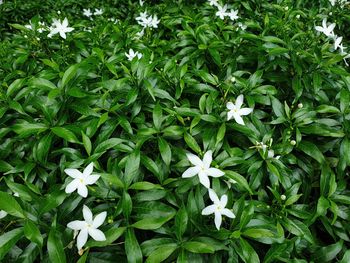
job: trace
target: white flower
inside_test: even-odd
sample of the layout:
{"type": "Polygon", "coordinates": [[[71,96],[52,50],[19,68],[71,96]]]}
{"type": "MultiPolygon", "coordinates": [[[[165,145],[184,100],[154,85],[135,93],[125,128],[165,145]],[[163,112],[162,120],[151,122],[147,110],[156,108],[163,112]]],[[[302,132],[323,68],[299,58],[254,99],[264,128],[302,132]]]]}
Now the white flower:
{"type": "Polygon", "coordinates": [[[139,0],[140,7],[141,6],[145,5],[144,4],[144,1],[143,0],[139,0]]]}
{"type": "Polygon", "coordinates": [[[0,0],[0,5],[4,4],[3,3],[3,0],[0,0]]]}
{"type": "Polygon", "coordinates": [[[94,15],[102,15],[103,14],[103,10],[101,9],[95,9],[94,15]]]}
{"type": "Polygon", "coordinates": [[[94,14],[91,12],[91,9],[83,9],[83,15],[88,16],[86,17],[90,17],[94,14]]]}
{"type": "Polygon", "coordinates": [[[237,26],[242,30],[245,30],[247,27],[248,26],[240,22],[236,24],[238,25],[237,26]]]}
{"type": "Polygon", "coordinates": [[[67,185],[65,189],[66,194],[67,193],[71,193],[78,189],[78,194],[83,197],[87,197],[88,193],[87,185],[91,185],[93,184],[99,179],[100,175],[94,174],[92,174],[93,168],[93,163],[91,163],[84,169],[83,173],[76,169],[65,169],[64,172],[74,179],[74,180],[67,185]]]}
{"type": "Polygon", "coordinates": [[[194,167],[191,167],[186,170],[182,175],[183,178],[187,178],[192,177],[196,175],[198,175],[200,183],[206,187],[207,188],[211,187],[210,186],[210,181],[208,177],[209,176],[216,177],[220,177],[224,175],[224,172],[216,168],[211,168],[210,165],[212,161],[212,151],[210,150],[204,154],[203,161],[197,156],[188,152],[186,155],[188,159],[194,167]]]}
{"type": "Polygon", "coordinates": [[[328,26],[327,25],[327,20],[325,17],[322,22],[322,27],[320,26],[315,26],[315,29],[320,32],[324,33],[326,36],[330,37],[334,37],[334,33],[333,31],[336,25],[337,24],[333,23],[328,26]]]}
{"type": "Polygon", "coordinates": [[[8,213],[3,210],[0,210],[0,219],[1,219],[7,216],[8,213]]]}
{"type": "Polygon", "coordinates": [[[336,1],[337,0],[329,0],[330,3],[333,7],[335,5],[336,1]]]}
{"type": "Polygon", "coordinates": [[[33,28],[31,24],[28,24],[24,26],[26,27],[26,28],[30,30],[33,30],[33,28]]]}
{"type": "Polygon", "coordinates": [[[343,37],[339,37],[335,36],[334,45],[334,50],[335,50],[339,49],[337,48],[344,49],[343,45],[342,47],[341,44],[343,37]]]}
{"type": "Polygon", "coordinates": [[[233,21],[239,18],[238,14],[238,10],[232,10],[228,13],[225,14],[228,16],[229,16],[229,18],[233,21]]]}
{"type": "Polygon", "coordinates": [[[60,20],[53,19],[53,23],[51,27],[50,28],[50,32],[48,36],[49,37],[51,37],[56,34],[59,33],[62,38],[65,39],[66,39],[66,33],[74,30],[74,28],[70,27],[68,27],[68,20],[66,17],[62,22],[62,24],[60,20]]]}
{"type": "Polygon", "coordinates": [[[281,156],[277,155],[279,156],[274,157],[274,150],[270,149],[271,150],[268,150],[267,158],[269,159],[273,159],[273,158],[278,160],[278,158],[279,160],[281,156]]]}
{"type": "Polygon", "coordinates": [[[91,211],[88,207],[84,205],[83,209],[83,213],[84,221],[75,220],[67,224],[67,227],[73,229],[76,233],[76,231],[80,231],[77,238],[77,247],[80,251],[87,241],[89,234],[94,240],[99,241],[104,241],[107,239],[102,231],[98,229],[103,223],[104,222],[107,215],[107,212],[103,212],[94,217],[94,219],[91,211]]]}
{"type": "Polygon", "coordinates": [[[151,20],[149,24],[149,27],[158,28],[158,25],[160,21],[157,17],[157,15],[153,15],[153,18],[152,16],[151,20]]]}
{"type": "Polygon", "coordinates": [[[209,0],[209,4],[210,6],[214,6],[218,7],[219,5],[218,1],[216,0],[209,0]]]}
{"type": "Polygon", "coordinates": [[[232,119],[232,116],[234,118],[236,122],[242,125],[245,125],[243,120],[241,116],[247,115],[251,113],[254,110],[251,108],[242,108],[241,110],[242,103],[243,105],[243,100],[244,98],[242,94],[238,96],[236,100],[236,102],[234,105],[232,102],[228,102],[226,105],[227,109],[229,109],[229,111],[227,113],[227,118],[228,120],[232,119]]]}
{"type": "Polygon", "coordinates": [[[216,17],[217,16],[221,19],[223,20],[227,14],[226,12],[227,10],[227,5],[221,6],[219,5],[217,6],[218,10],[216,13],[216,17]]]}
{"type": "Polygon", "coordinates": [[[132,61],[136,56],[138,59],[142,58],[142,54],[137,51],[135,52],[134,53],[133,49],[129,49],[129,53],[124,52],[126,53],[125,54],[129,61],[132,61]]]}
{"type": "Polygon", "coordinates": [[[227,195],[222,195],[220,201],[216,193],[211,189],[209,189],[209,196],[211,200],[212,202],[213,200],[213,205],[210,205],[206,207],[202,210],[202,215],[206,215],[213,214],[213,212],[215,216],[215,220],[214,218],[216,228],[219,230],[222,222],[222,215],[224,215],[230,218],[235,218],[235,217],[234,213],[230,210],[226,208],[225,209],[227,202],[227,195]]]}

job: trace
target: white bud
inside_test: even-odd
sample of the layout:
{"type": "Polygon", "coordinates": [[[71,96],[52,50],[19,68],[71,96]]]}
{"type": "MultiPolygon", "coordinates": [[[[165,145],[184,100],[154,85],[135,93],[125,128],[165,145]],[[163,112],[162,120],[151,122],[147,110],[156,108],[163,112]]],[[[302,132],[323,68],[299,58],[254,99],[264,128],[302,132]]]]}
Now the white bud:
{"type": "Polygon", "coordinates": [[[300,17],[299,13],[297,16],[296,14],[296,18],[299,19],[300,17]]]}
{"type": "Polygon", "coordinates": [[[230,80],[233,84],[236,80],[237,79],[233,76],[230,80]]]}
{"type": "Polygon", "coordinates": [[[286,200],[286,196],[285,195],[281,195],[280,199],[281,197],[281,200],[285,201],[283,200],[286,200]]]}
{"type": "Polygon", "coordinates": [[[287,5],[284,9],[287,11],[289,8],[287,5]]]}
{"type": "Polygon", "coordinates": [[[294,146],[295,144],[296,146],[296,141],[295,140],[291,140],[290,143],[290,144],[294,146]]]}
{"type": "Polygon", "coordinates": [[[297,105],[299,109],[303,108],[303,104],[301,103],[300,103],[297,105]]]}

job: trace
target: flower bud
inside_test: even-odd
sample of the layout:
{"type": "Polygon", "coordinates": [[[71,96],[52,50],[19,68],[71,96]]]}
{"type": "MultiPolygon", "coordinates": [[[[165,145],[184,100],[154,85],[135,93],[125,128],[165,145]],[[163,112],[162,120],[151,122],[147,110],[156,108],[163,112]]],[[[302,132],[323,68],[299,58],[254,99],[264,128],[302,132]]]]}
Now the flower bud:
{"type": "Polygon", "coordinates": [[[230,79],[233,84],[236,80],[236,79],[234,76],[230,79]]]}
{"type": "Polygon", "coordinates": [[[281,197],[281,200],[285,201],[283,200],[286,200],[286,196],[285,195],[281,195],[280,199],[281,197]]]}
{"type": "Polygon", "coordinates": [[[294,146],[295,144],[296,146],[296,141],[295,140],[291,140],[290,143],[290,144],[294,146]]]}
{"type": "Polygon", "coordinates": [[[299,109],[303,108],[303,104],[301,103],[300,103],[297,105],[299,109]]]}

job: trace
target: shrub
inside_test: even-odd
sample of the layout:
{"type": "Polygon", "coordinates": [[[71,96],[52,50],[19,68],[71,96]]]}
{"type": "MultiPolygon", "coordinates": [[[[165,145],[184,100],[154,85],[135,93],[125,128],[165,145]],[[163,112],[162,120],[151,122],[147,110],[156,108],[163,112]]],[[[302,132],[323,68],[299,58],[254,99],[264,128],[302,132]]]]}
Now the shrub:
{"type": "Polygon", "coordinates": [[[318,262],[350,262],[349,240],[350,90],[347,47],[349,32],[349,4],[344,1],[226,1],[186,1],[8,1],[0,5],[1,36],[0,65],[1,88],[0,99],[0,259],[4,262],[318,262]]]}

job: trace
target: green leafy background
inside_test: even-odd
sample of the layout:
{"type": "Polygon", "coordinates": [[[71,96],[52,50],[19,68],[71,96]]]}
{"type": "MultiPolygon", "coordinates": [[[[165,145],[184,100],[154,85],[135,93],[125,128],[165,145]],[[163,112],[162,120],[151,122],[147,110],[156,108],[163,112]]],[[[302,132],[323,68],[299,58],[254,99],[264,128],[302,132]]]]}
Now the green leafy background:
{"type": "Polygon", "coordinates": [[[235,22],[215,17],[216,9],[204,1],[146,1],[143,7],[136,1],[5,1],[0,7],[0,84],[0,210],[5,210],[9,215],[0,220],[0,261],[5,262],[289,262],[350,262],[350,256],[350,202],[349,179],[350,151],[350,75],[341,55],[332,49],[332,42],[314,29],[327,16],[329,22],[336,23],[335,34],[342,35],[345,47],[349,42],[350,5],[332,7],[328,1],[270,1],[266,0],[226,1],[231,7],[239,10],[240,19],[235,22]],[[180,176],[190,165],[185,153],[191,152],[202,157],[207,150],[213,150],[213,165],[226,172],[224,177],[212,179],[212,187],[219,195],[228,194],[228,207],[236,214],[236,219],[224,218],[220,231],[216,230],[212,216],[201,216],[202,209],[211,203],[207,191],[196,178],[184,179],[180,176]],[[82,219],[82,208],[85,203],[95,214],[107,210],[107,220],[101,228],[108,240],[99,243],[90,238],[82,257],[77,253],[72,231],[66,227],[68,222],[82,219]],[[64,189],[68,181],[64,168],[85,168],[91,161],[95,164],[94,171],[102,176],[97,183],[89,188],[89,196],[85,200],[76,194],[65,194],[64,189]],[[35,28],[40,20],[50,24],[52,18],[65,18],[74,29],[65,40],[24,28],[30,21],[35,28]],[[226,103],[233,100],[243,93],[245,106],[255,108],[253,113],[245,117],[245,127],[226,119],[226,103]],[[134,39],[141,29],[134,18],[145,10],[158,16],[160,23],[156,29],[147,29],[143,38],[134,39]],[[104,14],[91,20],[82,15],[82,8],[104,8],[104,14]],[[280,158],[270,158],[255,146],[257,142],[265,142],[280,158]],[[144,54],[141,60],[128,61],[124,54],[131,48],[144,54]],[[245,30],[238,28],[238,21],[248,26],[245,30]],[[117,24],[106,18],[118,18],[117,24]],[[92,33],[83,30],[92,27],[92,33]]]}

